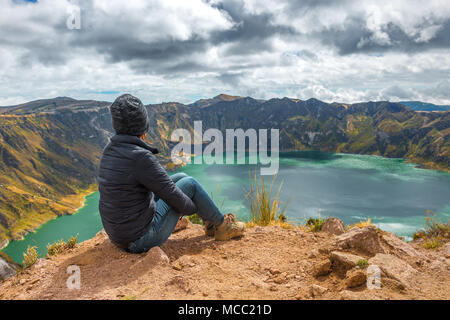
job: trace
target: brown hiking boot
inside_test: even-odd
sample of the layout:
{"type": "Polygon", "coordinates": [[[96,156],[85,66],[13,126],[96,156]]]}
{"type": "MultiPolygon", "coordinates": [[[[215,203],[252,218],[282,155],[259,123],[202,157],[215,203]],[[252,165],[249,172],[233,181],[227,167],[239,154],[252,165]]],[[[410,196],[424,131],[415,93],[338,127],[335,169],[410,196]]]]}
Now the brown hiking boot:
{"type": "Polygon", "coordinates": [[[204,222],[204,227],[205,233],[207,236],[211,236],[211,237],[215,235],[215,227],[211,222],[207,221],[204,222]]]}
{"type": "Polygon", "coordinates": [[[223,223],[220,225],[215,227],[215,240],[229,240],[236,237],[243,235],[243,234],[245,230],[245,224],[241,222],[237,222],[233,214],[226,214],[223,223]]]}

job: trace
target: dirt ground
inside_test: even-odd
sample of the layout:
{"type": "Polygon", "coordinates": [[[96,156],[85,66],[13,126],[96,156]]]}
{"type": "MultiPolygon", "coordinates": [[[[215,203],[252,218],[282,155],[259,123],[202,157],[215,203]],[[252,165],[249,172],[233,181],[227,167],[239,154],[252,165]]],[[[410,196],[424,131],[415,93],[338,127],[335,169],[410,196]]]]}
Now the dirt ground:
{"type": "Polygon", "coordinates": [[[348,288],[344,273],[332,271],[326,275],[316,276],[314,271],[318,264],[327,260],[336,236],[323,232],[313,233],[300,226],[287,230],[277,226],[249,228],[243,237],[222,243],[205,236],[201,226],[188,223],[186,228],[174,234],[161,248],[155,248],[146,254],[134,255],[123,252],[110,243],[103,232],[62,254],[48,259],[41,259],[30,268],[0,284],[0,299],[446,299],[450,299],[450,266],[439,250],[427,250],[417,246],[413,247],[425,255],[425,260],[412,266],[417,272],[410,281],[415,285],[401,286],[382,276],[382,289],[368,289],[365,283],[353,288],[348,288]],[[68,289],[67,282],[69,275],[66,269],[72,265],[79,266],[81,289],[68,289]]]}

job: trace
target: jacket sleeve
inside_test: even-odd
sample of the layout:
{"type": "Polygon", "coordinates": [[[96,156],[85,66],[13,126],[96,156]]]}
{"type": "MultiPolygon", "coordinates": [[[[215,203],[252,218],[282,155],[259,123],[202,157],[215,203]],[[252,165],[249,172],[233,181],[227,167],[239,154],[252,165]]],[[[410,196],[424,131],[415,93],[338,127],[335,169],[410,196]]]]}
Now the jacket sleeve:
{"type": "Polygon", "coordinates": [[[149,152],[137,159],[135,174],[138,181],[180,214],[186,215],[190,215],[197,212],[197,208],[193,201],[182,191],[179,189],[168,175],[155,156],[149,152]]]}

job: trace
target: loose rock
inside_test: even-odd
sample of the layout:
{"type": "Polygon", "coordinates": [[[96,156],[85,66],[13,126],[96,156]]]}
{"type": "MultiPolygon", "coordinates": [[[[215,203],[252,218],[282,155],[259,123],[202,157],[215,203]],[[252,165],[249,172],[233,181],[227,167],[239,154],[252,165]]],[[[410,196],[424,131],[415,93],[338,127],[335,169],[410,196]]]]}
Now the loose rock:
{"type": "Polygon", "coordinates": [[[330,253],[330,259],[335,267],[346,270],[350,269],[356,266],[358,261],[365,258],[360,256],[344,252],[334,251],[330,253]]]}
{"type": "Polygon", "coordinates": [[[313,275],[317,277],[320,276],[326,275],[331,272],[331,264],[330,260],[326,259],[327,260],[323,260],[316,264],[313,270],[313,275]]]}
{"type": "Polygon", "coordinates": [[[320,286],[315,284],[313,284],[310,288],[310,294],[314,297],[318,297],[322,295],[329,290],[325,287],[320,286]]]}
{"type": "Polygon", "coordinates": [[[181,218],[177,223],[173,232],[174,233],[178,232],[187,228],[190,223],[191,225],[191,222],[186,218],[181,218]]]}
{"type": "Polygon", "coordinates": [[[321,230],[321,231],[325,231],[335,235],[340,235],[344,233],[345,233],[344,223],[339,219],[335,218],[328,218],[323,224],[321,230]]]}
{"type": "Polygon", "coordinates": [[[347,274],[345,282],[346,282],[346,286],[349,288],[357,287],[361,285],[366,283],[366,279],[367,279],[365,271],[353,269],[355,270],[350,270],[347,274]]]}
{"type": "Polygon", "coordinates": [[[384,232],[381,238],[390,250],[392,254],[402,258],[413,258],[423,260],[425,259],[425,256],[409,244],[403,241],[393,234],[392,233],[384,232]]]}
{"type": "Polygon", "coordinates": [[[159,247],[152,247],[147,253],[145,257],[145,262],[152,263],[150,264],[168,265],[170,261],[169,262],[169,258],[163,250],[159,247]]]}
{"type": "Polygon", "coordinates": [[[345,233],[339,236],[336,241],[336,245],[342,249],[356,249],[368,254],[373,255],[380,253],[386,253],[382,246],[379,237],[377,230],[375,226],[366,226],[368,227],[360,228],[356,227],[345,233]]]}

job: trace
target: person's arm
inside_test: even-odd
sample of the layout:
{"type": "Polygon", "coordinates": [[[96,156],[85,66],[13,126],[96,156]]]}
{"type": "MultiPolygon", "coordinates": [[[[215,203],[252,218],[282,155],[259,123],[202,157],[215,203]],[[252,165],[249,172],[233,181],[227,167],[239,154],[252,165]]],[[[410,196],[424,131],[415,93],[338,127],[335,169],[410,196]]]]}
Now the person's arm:
{"type": "Polygon", "coordinates": [[[154,155],[148,152],[146,153],[137,160],[136,167],[136,177],[138,181],[179,213],[185,215],[190,215],[197,212],[197,208],[193,201],[176,186],[154,155]]]}

